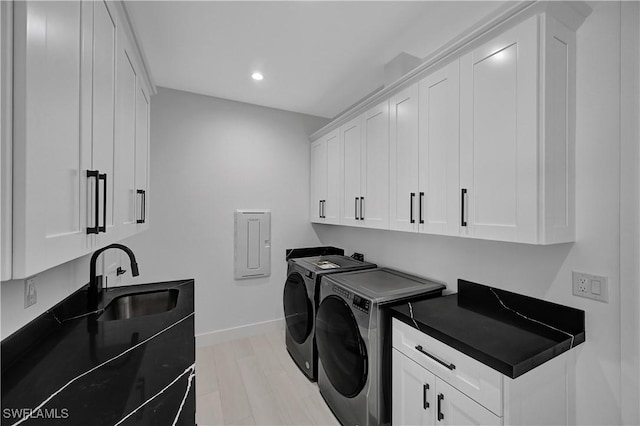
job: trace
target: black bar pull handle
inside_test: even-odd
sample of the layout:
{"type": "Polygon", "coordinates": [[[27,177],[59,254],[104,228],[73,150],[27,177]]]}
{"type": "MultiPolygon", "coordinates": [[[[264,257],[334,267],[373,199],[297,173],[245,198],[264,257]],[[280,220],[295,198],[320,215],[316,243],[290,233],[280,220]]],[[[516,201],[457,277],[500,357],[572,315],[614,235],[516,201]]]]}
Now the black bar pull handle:
{"type": "Polygon", "coordinates": [[[364,197],[360,197],[360,220],[364,220],[364,197]]]}
{"type": "Polygon", "coordinates": [[[322,217],[325,218],[326,218],[326,200],[322,200],[322,217]]]}
{"type": "Polygon", "coordinates": [[[358,209],[358,201],[359,197],[355,197],[354,212],[355,210],[354,216],[355,214],[355,220],[359,220],[358,209]]]}
{"type": "Polygon", "coordinates": [[[423,384],[423,409],[426,410],[430,407],[427,396],[427,391],[430,389],[429,384],[425,384],[427,383],[423,384]]]}
{"type": "Polygon", "coordinates": [[[424,223],[423,216],[423,206],[424,192],[420,192],[419,195],[419,223],[422,224],[424,223]]]}
{"type": "MultiPolygon", "coordinates": [[[[104,182],[103,187],[103,225],[98,227],[98,231],[101,232],[105,232],[106,234],[107,211],[107,174],[105,173],[103,174],[99,174],[98,177],[98,181],[101,180],[105,181],[104,182]]],[[[99,184],[98,187],[99,189],[99,184]]]]}
{"type": "Polygon", "coordinates": [[[319,200],[318,203],[318,217],[321,218],[322,218],[322,200],[319,200]]]}
{"type": "Polygon", "coordinates": [[[141,224],[146,222],[146,192],[147,191],[138,189],[136,192],[140,195],[140,218],[136,220],[136,223],[141,224]]]}
{"type": "Polygon", "coordinates": [[[323,218],[325,218],[324,207],[325,200],[321,200],[320,203],[321,209],[321,213],[320,217],[323,218]]]}
{"type": "Polygon", "coordinates": [[[453,370],[457,367],[453,364],[444,362],[435,356],[425,351],[421,345],[418,345],[414,348],[423,354],[427,356],[450,370],[453,370]]]}
{"type": "Polygon", "coordinates": [[[442,412],[442,402],[444,399],[444,395],[441,393],[439,393],[437,397],[437,417],[438,421],[442,421],[444,419],[444,415],[442,412]]]}
{"type": "Polygon", "coordinates": [[[467,190],[466,188],[462,188],[461,191],[461,226],[466,227],[467,225],[465,210],[465,209],[467,190]]]}
{"type": "Polygon", "coordinates": [[[95,178],[94,206],[94,227],[87,226],[86,234],[99,234],[99,196],[98,192],[99,188],[99,170],[87,170],[87,179],[95,178]]]}
{"type": "Polygon", "coordinates": [[[411,192],[413,193],[410,193],[410,223],[415,223],[414,216],[413,218],[413,213],[414,207],[413,209],[414,203],[415,193],[411,192]]]}

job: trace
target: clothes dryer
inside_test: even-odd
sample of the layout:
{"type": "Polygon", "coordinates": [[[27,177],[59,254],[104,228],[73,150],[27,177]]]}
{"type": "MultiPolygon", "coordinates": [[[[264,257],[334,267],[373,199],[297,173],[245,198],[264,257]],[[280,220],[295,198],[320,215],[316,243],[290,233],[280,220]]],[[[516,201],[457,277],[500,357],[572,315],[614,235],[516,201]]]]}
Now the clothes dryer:
{"type": "Polygon", "coordinates": [[[319,283],[322,276],[337,274],[346,272],[376,268],[376,264],[358,261],[349,257],[336,255],[289,259],[288,268],[287,278],[284,286],[283,301],[286,326],[285,340],[287,350],[296,364],[309,380],[317,381],[317,348],[315,338],[315,317],[318,304],[318,295],[319,283]]]}
{"type": "Polygon", "coordinates": [[[369,270],[323,277],[320,286],[320,301],[316,317],[316,336],[318,351],[318,386],[322,396],[343,426],[366,426],[385,425],[390,423],[390,319],[385,307],[441,295],[446,285],[386,268],[369,270]]]}

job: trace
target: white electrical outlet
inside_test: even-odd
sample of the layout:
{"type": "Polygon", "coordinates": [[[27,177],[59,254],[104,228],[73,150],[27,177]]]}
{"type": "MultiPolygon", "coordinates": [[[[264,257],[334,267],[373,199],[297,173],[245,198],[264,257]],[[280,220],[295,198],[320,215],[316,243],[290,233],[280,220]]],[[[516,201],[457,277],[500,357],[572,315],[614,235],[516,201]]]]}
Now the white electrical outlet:
{"type": "Polygon", "coordinates": [[[573,294],[577,296],[588,298],[599,301],[608,302],[608,281],[607,277],[594,275],[580,272],[572,271],[572,278],[573,294]]]}
{"type": "Polygon", "coordinates": [[[25,280],[24,305],[25,309],[33,305],[37,302],[36,280],[36,276],[34,276],[25,280]]]}

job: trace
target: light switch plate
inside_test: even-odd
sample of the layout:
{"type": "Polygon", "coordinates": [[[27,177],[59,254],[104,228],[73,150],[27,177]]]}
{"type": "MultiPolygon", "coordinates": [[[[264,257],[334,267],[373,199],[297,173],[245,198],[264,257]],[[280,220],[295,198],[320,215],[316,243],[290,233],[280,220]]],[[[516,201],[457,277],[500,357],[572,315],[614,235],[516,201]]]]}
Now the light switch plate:
{"type": "Polygon", "coordinates": [[[601,276],[580,272],[572,271],[572,279],[573,293],[574,295],[600,301],[607,303],[608,301],[608,281],[607,277],[601,276]]]}

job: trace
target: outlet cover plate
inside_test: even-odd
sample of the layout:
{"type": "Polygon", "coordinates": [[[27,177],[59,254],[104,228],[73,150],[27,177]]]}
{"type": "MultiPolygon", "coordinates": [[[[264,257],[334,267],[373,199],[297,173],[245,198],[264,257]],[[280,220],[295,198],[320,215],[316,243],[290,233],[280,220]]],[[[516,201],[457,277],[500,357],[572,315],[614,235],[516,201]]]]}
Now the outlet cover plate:
{"type": "Polygon", "coordinates": [[[607,277],[601,276],[580,272],[572,271],[572,281],[573,293],[574,295],[600,301],[607,303],[608,301],[608,281],[607,277]]]}
{"type": "Polygon", "coordinates": [[[25,280],[24,293],[24,307],[25,309],[33,305],[37,302],[36,280],[35,276],[25,280]]]}

